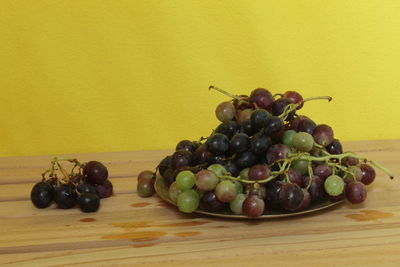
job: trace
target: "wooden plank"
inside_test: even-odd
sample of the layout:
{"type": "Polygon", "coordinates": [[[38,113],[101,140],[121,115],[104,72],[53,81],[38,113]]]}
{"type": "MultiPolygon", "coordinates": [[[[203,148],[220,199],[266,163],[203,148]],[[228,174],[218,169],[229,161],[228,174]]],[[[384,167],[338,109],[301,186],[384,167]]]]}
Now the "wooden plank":
{"type": "MultiPolygon", "coordinates": [[[[94,159],[107,163],[115,191],[115,196],[102,200],[99,212],[90,214],[81,212],[77,209],[61,210],[54,206],[41,210],[34,208],[29,199],[29,192],[38,174],[52,156],[46,156],[0,159],[0,264],[14,266],[103,266],[112,265],[131,266],[136,263],[151,266],[168,265],[181,266],[190,264],[194,266],[215,265],[249,266],[266,264],[292,266],[303,266],[307,264],[323,266],[342,265],[357,265],[370,266],[375,265],[396,266],[400,258],[400,183],[396,180],[391,180],[379,171],[375,182],[368,189],[368,197],[365,203],[358,205],[343,204],[314,214],[284,219],[263,221],[222,219],[194,214],[183,214],[157,197],[141,198],[136,195],[136,176],[142,170],[154,167],[158,161],[172,151],[123,152],[75,155],[83,160],[94,159]]],[[[353,142],[345,144],[348,148],[389,167],[399,177],[400,140],[371,142],[353,142]]]]}

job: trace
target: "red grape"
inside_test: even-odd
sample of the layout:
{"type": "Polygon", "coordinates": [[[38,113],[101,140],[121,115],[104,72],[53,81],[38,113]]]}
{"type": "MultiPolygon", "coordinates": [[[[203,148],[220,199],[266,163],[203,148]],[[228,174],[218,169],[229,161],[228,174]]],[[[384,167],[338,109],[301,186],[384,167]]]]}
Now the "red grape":
{"type": "Polygon", "coordinates": [[[367,164],[362,164],[361,163],[360,168],[362,172],[361,182],[366,185],[367,185],[371,184],[374,180],[376,176],[375,170],[369,165],[367,164]]]}

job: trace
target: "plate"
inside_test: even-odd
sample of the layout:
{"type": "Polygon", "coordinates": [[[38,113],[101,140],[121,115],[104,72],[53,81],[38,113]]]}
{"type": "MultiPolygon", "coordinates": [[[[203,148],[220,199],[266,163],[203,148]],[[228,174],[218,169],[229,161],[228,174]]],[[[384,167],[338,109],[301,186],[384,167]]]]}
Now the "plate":
{"type": "MultiPolygon", "coordinates": [[[[278,212],[269,212],[269,211],[258,217],[250,218],[244,215],[236,215],[229,211],[219,212],[209,212],[201,210],[196,210],[193,212],[210,216],[219,217],[237,219],[263,219],[282,218],[301,215],[323,210],[336,205],[343,202],[343,200],[337,201],[331,201],[327,200],[322,202],[312,204],[307,210],[303,210],[298,212],[284,212],[286,211],[278,212]]],[[[155,182],[155,189],[160,198],[169,203],[175,206],[177,206],[169,197],[168,191],[168,187],[165,183],[163,178],[158,175],[155,182]]]]}

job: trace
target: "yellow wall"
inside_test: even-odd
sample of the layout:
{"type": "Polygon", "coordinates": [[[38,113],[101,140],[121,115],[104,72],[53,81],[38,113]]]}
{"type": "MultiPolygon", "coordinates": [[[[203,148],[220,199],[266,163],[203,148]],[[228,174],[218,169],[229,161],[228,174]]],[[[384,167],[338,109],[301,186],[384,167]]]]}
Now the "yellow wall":
{"type": "Polygon", "coordinates": [[[206,90],[211,83],[236,93],[247,93],[255,87],[265,87],[274,92],[282,92],[287,89],[299,90],[304,96],[331,95],[335,101],[310,103],[302,111],[319,122],[332,125],[338,138],[343,140],[400,138],[399,122],[400,90],[400,1],[393,0],[347,1],[191,1],[187,0],[151,1],[92,0],[72,1],[33,0],[29,1],[0,0],[0,156],[171,148],[182,138],[196,139],[202,135],[208,135],[217,124],[214,114],[215,105],[227,98],[217,93],[206,90]]]}

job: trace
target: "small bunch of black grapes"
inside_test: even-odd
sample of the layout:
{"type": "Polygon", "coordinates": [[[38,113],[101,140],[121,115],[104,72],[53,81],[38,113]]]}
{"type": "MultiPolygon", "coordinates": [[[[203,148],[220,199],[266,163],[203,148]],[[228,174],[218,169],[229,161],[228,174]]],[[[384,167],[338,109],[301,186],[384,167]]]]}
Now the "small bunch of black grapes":
{"type": "Polygon", "coordinates": [[[76,159],[62,159],[54,158],[49,169],[42,174],[42,181],[35,184],[31,191],[31,202],[38,208],[48,208],[54,200],[58,208],[65,209],[73,208],[77,203],[82,212],[96,212],[99,208],[101,198],[107,198],[113,194],[113,186],[111,182],[108,178],[108,170],[103,164],[97,161],[91,161],[82,164],[76,159]],[[68,162],[73,164],[71,171],[67,172],[61,162],[68,162]]]}
{"type": "MultiPolygon", "coordinates": [[[[267,214],[305,210],[316,204],[326,201],[337,201],[346,198],[352,203],[362,203],[366,197],[366,186],[375,180],[375,171],[369,163],[382,170],[392,177],[392,173],[381,165],[349,152],[345,153],[339,140],[334,138],[333,128],[325,124],[317,124],[308,117],[296,114],[307,101],[322,99],[330,101],[331,97],[316,97],[305,99],[297,92],[293,91],[272,95],[268,90],[261,88],[253,90],[250,95],[234,95],[216,87],[209,87],[229,96],[231,100],[218,105],[215,112],[217,119],[221,122],[209,137],[196,141],[184,140],[178,143],[175,152],[161,161],[157,168],[164,181],[169,187],[169,199],[178,206],[180,211],[189,213],[199,209],[210,212],[221,212],[233,214],[243,214],[249,217],[256,217],[267,214]]],[[[138,194],[146,197],[154,194],[154,182],[156,174],[150,171],[144,171],[139,175],[138,194]]]]}

